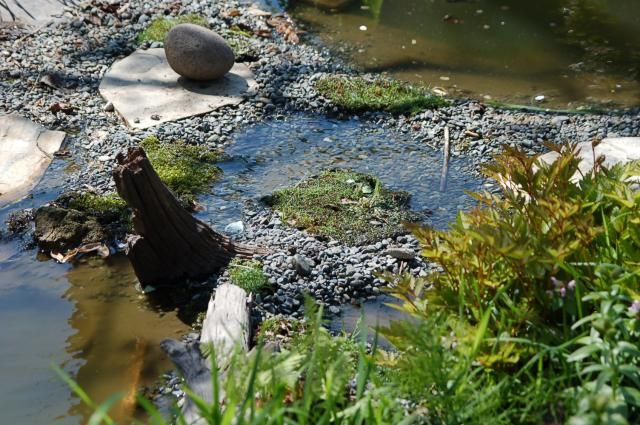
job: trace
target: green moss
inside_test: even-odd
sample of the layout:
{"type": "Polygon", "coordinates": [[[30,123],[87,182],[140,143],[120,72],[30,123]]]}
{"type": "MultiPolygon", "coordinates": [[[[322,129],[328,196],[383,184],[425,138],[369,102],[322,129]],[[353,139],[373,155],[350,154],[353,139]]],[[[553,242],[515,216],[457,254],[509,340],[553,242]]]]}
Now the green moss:
{"type": "Polygon", "coordinates": [[[187,15],[184,15],[173,18],[166,17],[153,20],[147,28],[143,32],[138,35],[137,40],[139,44],[146,42],[158,42],[163,41],[167,33],[176,25],[184,23],[189,23],[199,25],[208,28],[208,23],[205,17],[195,14],[191,14],[187,15]]]}
{"type": "Polygon", "coordinates": [[[260,262],[252,260],[244,260],[234,259],[229,266],[229,272],[232,283],[251,293],[256,293],[263,290],[269,286],[268,278],[262,270],[262,266],[260,262]]]}
{"type": "Polygon", "coordinates": [[[74,193],[66,196],[66,207],[99,217],[107,217],[119,218],[125,220],[131,215],[125,202],[116,194],[100,195],[86,192],[84,193],[74,193]]]}
{"type": "Polygon", "coordinates": [[[281,212],[288,223],[297,227],[351,244],[365,243],[403,233],[401,221],[417,221],[418,216],[407,209],[410,196],[407,192],[396,192],[386,189],[376,177],[348,171],[332,170],[304,181],[294,187],[275,192],[268,200],[271,206],[281,212]]]}
{"type": "Polygon", "coordinates": [[[384,110],[394,113],[415,113],[425,109],[431,109],[447,105],[442,97],[435,95],[424,88],[416,87],[394,80],[378,79],[371,81],[361,77],[328,76],[320,79],[316,83],[316,88],[321,95],[329,99],[337,106],[348,111],[384,110]]]}
{"type": "Polygon", "coordinates": [[[187,202],[193,202],[197,195],[207,190],[212,182],[218,178],[221,172],[215,164],[220,158],[220,153],[201,146],[192,145],[179,141],[171,143],[160,143],[157,137],[151,136],[144,139],[141,143],[151,163],[161,179],[178,197],[187,202]]]}

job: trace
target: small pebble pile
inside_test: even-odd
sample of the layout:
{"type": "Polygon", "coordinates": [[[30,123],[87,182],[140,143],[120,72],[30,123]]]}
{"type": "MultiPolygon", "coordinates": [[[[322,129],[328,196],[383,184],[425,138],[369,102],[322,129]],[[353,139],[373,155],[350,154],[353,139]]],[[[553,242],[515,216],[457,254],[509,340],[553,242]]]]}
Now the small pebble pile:
{"type": "MultiPolygon", "coordinates": [[[[431,268],[419,255],[419,244],[412,236],[406,235],[381,240],[375,244],[351,247],[292,228],[282,221],[277,213],[263,208],[249,209],[245,210],[246,220],[246,231],[237,239],[266,247],[270,253],[257,259],[263,263],[263,271],[268,277],[272,288],[268,293],[256,296],[256,304],[265,315],[284,314],[299,318],[303,315],[304,294],[310,295],[318,302],[327,306],[330,313],[340,314],[340,304],[357,304],[369,298],[375,298],[387,284],[375,275],[382,272],[406,272],[416,275],[425,275],[431,268]]],[[[226,271],[217,282],[227,282],[229,277],[226,271]]]]}

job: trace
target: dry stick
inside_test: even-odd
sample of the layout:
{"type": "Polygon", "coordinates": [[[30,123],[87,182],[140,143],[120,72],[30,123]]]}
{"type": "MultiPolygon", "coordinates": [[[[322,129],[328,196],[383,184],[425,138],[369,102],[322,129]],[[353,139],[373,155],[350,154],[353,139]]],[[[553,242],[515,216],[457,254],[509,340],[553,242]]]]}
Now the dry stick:
{"type": "Polygon", "coordinates": [[[443,164],[440,181],[440,191],[442,192],[446,191],[448,168],[449,168],[450,150],[450,142],[449,129],[447,125],[444,130],[444,157],[443,164]]]}

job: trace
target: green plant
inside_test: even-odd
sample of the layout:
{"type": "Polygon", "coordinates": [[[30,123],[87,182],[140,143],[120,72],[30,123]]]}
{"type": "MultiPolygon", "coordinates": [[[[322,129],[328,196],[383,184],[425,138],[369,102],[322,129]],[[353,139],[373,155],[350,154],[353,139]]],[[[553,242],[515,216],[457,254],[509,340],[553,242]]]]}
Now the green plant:
{"type": "Polygon", "coordinates": [[[257,293],[269,287],[269,283],[267,275],[263,272],[261,263],[254,260],[250,260],[234,259],[229,265],[229,274],[231,282],[250,293],[257,293]]]}
{"type": "Polygon", "coordinates": [[[360,77],[326,76],[316,81],[315,86],[319,93],[330,100],[336,105],[348,111],[385,110],[394,113],[416,113],[425,109],[431,109],[445,106],[446,102],[442,97],[435,95],[423,88],[416,87],[394,80],[379,79],[371,80],[360,77]]]}
{"type": "Polygon", "coordinates": [[[162,42],[169,31],[176,25],[184,23],[189,23],[202,26],[208,28],[208,23],[205,17],[197,14],[189,14],[175,17],[165,17],[152,20],[148,27],[138,35],[137,40],[138,44],[141,44],[145,42],[162,42]]]}
{"type": "Polygon", "coordinates": [[[310,178],[293,187],[277,191],[268,200],[269,204],[282,213],[284,219],[292,225],[350,244],[364,243],[404,232],[401,221],[416,221],[419,217],[408,209],[409,194],[401,191],[395,192],[383,187],[382,183],[375,177],[349,171],[331,170],[310,178]]]}
{"type": "Polygon", "coordinates": [[[552,165],[537,164],[537,159],[511,149],[486,171],[504,186],[501,195],[487,193],[473,194],[482,206],[468,213],[460,213],[457,220],[446,232],[414,227],[414,233],[422,244],[424,257],[442,266],[445,272],[432,274],[428,279],[436,289],[426,294],[434,305],[448,306],[475,322],[491,302],[497,303],[492,319],[500,331],[506,331],[512,336],[522,336],[539,333],[558,342],[568,336],[570,324],[585,315],[581,294],[608,284],[595,277],[595,264],[617,264],[627,271],[624,285],[629,288],[638,288],[638,262],[640,258],[640,234],[637,226],[640,197],[632,190],[628,180],[639,175],[637,163],[607,170],[601,167],[594,176],[586,176],[579,182],[573,177],[579,173],[579,160],[572,148],[551,147],[562,153],[552,165]]]}
{"type": "Polygon", "coordinates": [[[638,423],[640,419],[640,343],[640,301],[630,299],[619,286],[613,285],[609,290],[590,293],[584,297],[584,301],[598,305],[596,311],[574,324],[573,329],[587,328],[589,334],[575,341],[578,347],[568,357],[569,361],[575,363],[580,377],[583,381],[580,387],[572,389],[577,395],[577,413],[569,420],[569,424],[619,424],[638,423]]]}
{"type": "Polygon", "coordinates": [[[168,143],[161,143],[156,136],[151,136],[144,139],[140,144],[144,149],[150,161],[161,180],[180,198],[188,203],[194,202],[196,196],[208,189],[211,183],[217,179],[220,174],[220,169],[214,164],[221,158],[219,153],[202,146],[192,145],[179,141],[168,143]]]}

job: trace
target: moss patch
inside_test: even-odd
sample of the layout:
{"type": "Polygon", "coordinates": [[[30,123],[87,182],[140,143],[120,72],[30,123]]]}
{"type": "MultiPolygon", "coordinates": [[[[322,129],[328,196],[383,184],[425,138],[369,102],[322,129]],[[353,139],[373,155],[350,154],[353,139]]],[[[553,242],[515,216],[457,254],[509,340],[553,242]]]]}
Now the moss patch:
{"type": "MultiPolygon", "coordinates": [[[[108,216],[124,220],[128,219],[130,212],[125,202],[116,194],[100,195],[86,192],[88,193],[73,193],[65,196],[66,202],[64,202],[67,208],[73,209],[95,216],[103,218],[108,216]]],[[[59,202],[64,201],[59,199],[59,202]]]]}
{"type": "Polygon", "coordinates": [[[205,17],[195,14],[189,14],[171,18],[166,17],[153,20],[147,28],[143,32],[138,35],[137,40],[139,44],[146,42],[159,42],[163,41],[167,33],[176,25],[184,23],[189,23],[199,25],[208,28],[209,26],[205,17]]]}
{"type": "Polygon", "coordinates": [[[307,229],[312,232],[336,239],[347,244],[359,244],[366,243],[405,232],[401,224],[402,221],[419,221],[419,216],[408,209],[409,193],[401,191],[395,192],[385,188],[376,177],[349,171],[332,170],[304,181],[294,187],[275,192],[267,201],[274,208],[281,212],[288,223],[294,226],[307,229]]]}
{"type": "Polygon", "coordinates": [[[180,198],[184,201],[190,203],[194,201],[197,195],[207,190],[213,181],[219,177],[221,171],[215,164],[220,158],[220,153],[201,146],[187,144],[181,141],[170,143],[161,143],[156,136],[150,136],[140,142],[154,168],[163,182],[180,198]]]}
{"type": "Polygon", "coordinates": [[[232,283],[251,293],[256,293],[266,289],[269,285],[268,278],[263,271],[261,263],[253,260],[246,260],[234,259],[229,266],[229,274],[232,283]]]}
{"type": "Polygon", "coordinates": [[[337,106],[348,111],[383,110],[394,113],[416,113],[425,109],[431,109],[447,105],[446,101],[441,97],[433,94],[426,89],[412,86],[395,80],[378,79],[371,81],[361,77],[328,76],[317,80],[315,86],[319,93],[330,100],[337,106]]]}

